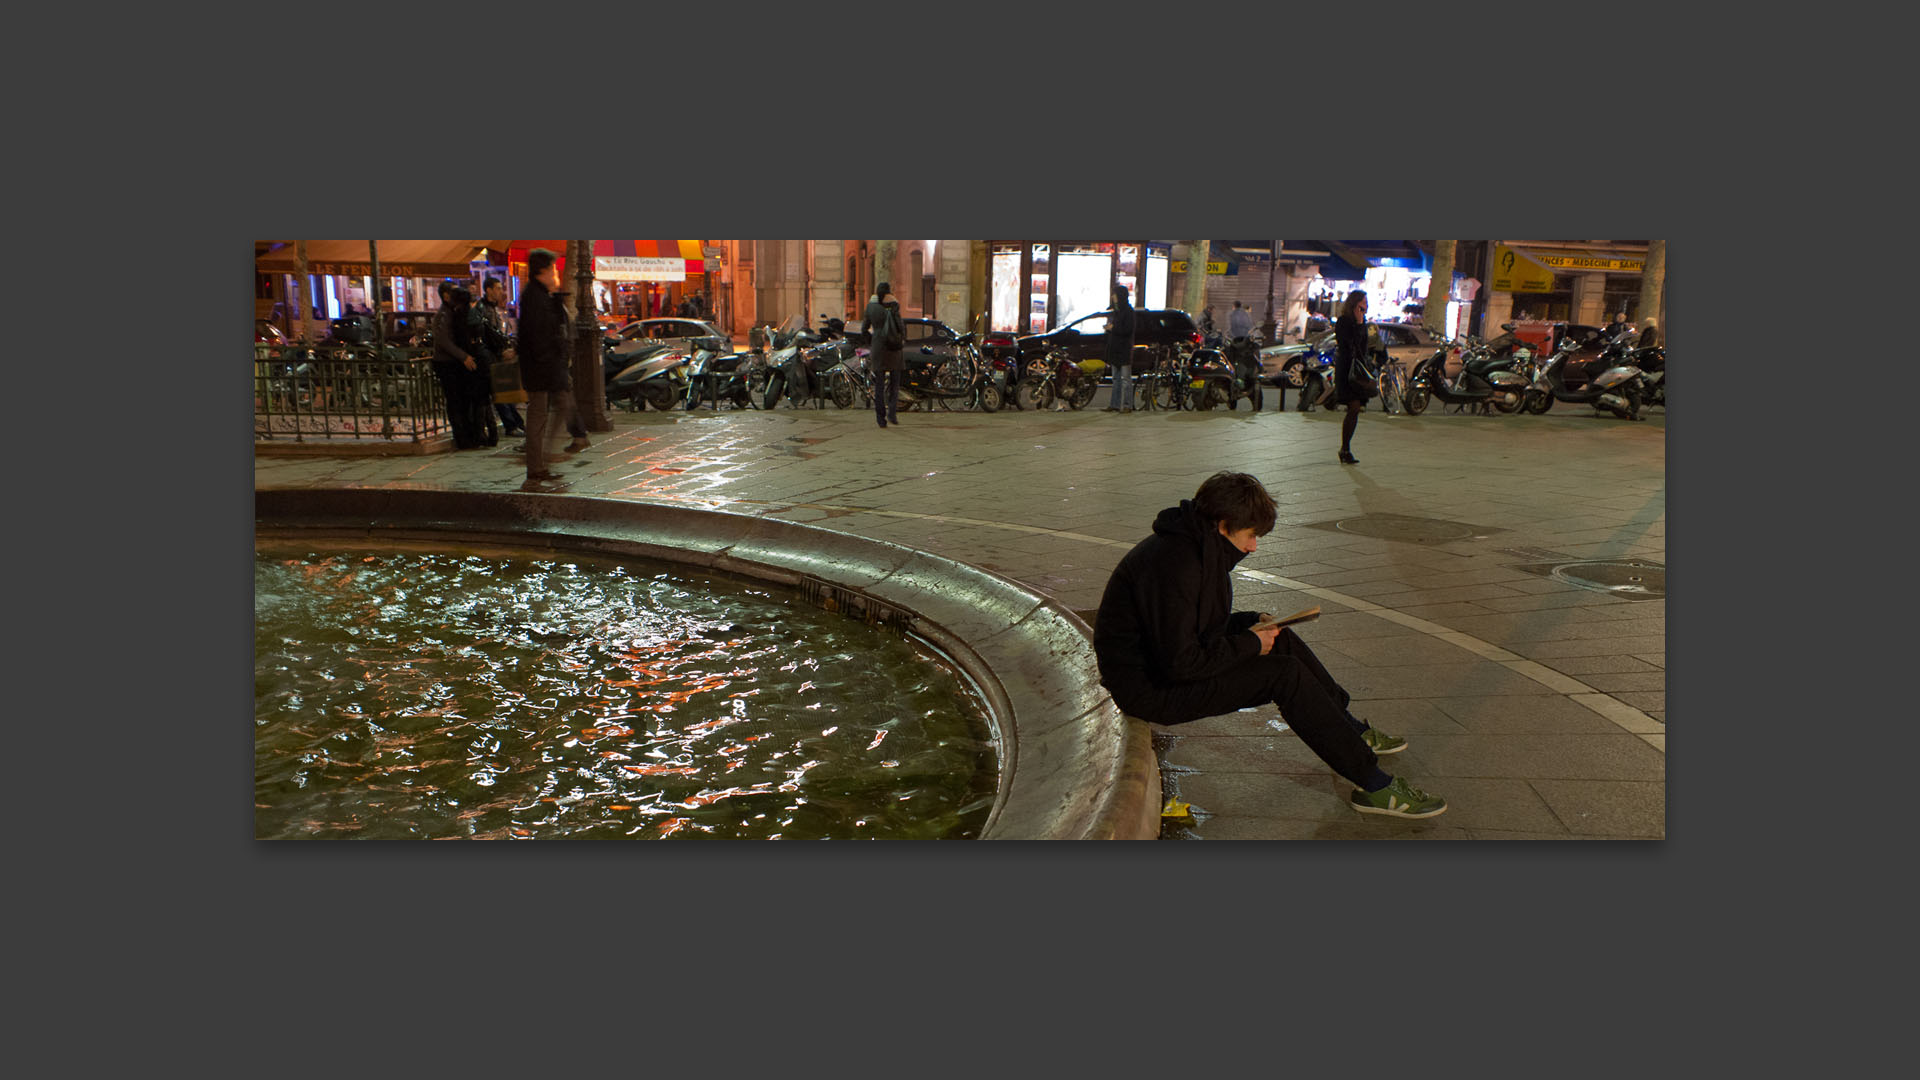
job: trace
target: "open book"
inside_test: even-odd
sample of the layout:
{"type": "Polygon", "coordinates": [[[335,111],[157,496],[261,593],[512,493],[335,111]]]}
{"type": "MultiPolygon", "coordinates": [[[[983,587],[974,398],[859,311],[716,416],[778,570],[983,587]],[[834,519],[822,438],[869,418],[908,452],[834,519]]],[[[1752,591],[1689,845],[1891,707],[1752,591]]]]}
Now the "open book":
{"type": "Polygon", "coordinates": [[[1288,626],[1317,619],[1322,611],[1317,605],[1281,618],[1258,621],[1250,628],[1254,630],[1288,626]]]}

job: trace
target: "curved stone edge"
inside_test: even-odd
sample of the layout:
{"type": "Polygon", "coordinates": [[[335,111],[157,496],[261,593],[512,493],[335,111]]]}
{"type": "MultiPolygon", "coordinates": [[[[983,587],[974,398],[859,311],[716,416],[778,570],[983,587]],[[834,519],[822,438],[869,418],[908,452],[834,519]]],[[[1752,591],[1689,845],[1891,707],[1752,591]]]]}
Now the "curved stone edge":
{"type": "Polygon", "coordinates": [[[793,522],[636,500],[533,494],[496,494],[435,489],[332,489],[276,488],[255,490],[255,526],[284,532],[299,529],[396,540],[432,540],[455,536],[515,546],[651,558],[794,586],[812,576],[909,612],[914,634],[955,661],[986,698],[1002,758],[999,791],[982,839],[1152,839],[1158,837],[1159,776],[1147,725],[1120,712],[1098,682],[1089,629],[1071,611],[1022,584],[965,563],[888,543],[793,522]]]}

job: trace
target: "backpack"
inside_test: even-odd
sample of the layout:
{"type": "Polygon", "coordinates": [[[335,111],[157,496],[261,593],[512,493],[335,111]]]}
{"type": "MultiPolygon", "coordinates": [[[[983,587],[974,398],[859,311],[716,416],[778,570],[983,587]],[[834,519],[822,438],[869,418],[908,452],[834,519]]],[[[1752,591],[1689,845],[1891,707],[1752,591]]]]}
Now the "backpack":
{"type": "Polygon", "coordinates": [[[883,304],[883,308],[887,313],[887,322],[880,339],[882,347],[890,351],[903,350],[905,342],[902,328],[898,314],[893,308],[883,304]]]}

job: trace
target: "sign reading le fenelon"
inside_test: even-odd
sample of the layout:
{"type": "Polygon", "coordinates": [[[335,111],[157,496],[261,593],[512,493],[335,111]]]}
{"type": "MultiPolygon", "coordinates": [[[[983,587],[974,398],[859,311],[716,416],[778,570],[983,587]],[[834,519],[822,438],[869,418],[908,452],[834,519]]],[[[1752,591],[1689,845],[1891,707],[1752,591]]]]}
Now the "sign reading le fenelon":
{"type": "Polygon", "coordinates": [[[595,256],[595,277],[601,280],[622,281],[683,281],[686,277],[686,260],[677,258],[622,256],[595,256]]]}

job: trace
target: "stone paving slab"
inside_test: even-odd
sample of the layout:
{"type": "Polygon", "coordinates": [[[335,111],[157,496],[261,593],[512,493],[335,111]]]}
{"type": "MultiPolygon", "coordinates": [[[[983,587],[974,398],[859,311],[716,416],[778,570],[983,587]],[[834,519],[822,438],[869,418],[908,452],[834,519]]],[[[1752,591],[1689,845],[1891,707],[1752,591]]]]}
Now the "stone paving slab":
{"type": "MultiPolygon", "coordinates": [[[[1204,838],[1529,839],[1664,835],[1665,603],[1623,600],[1513,568],[1532,561],[1501,549],[1538,549],[1575,558],[1630,555],[1665,561],[1664,412],[1636,425],[1556,410],[1544,417],[1474,417],[1431,411],[1416,419],[1367,413],[1354,437],[1360,467],[1336,464],[1340,418],[1320,413],[909,413],[900,427],[878,430],[868,412],[830,409],[619,414],[587,451],[555,460],[570,493],[660,501],[794,521],[889,541],[989,568],[1080,612],[1096,608],[1109,571],[1162,508],[1190,495],[1209,472],[1232,467],[1260,475],[1281,504],[1280,523],[1236,574],[1236,606],[1282,613],[1318,603],[1325,614],[1300,632],[1356,695],[1355,713],[1415,741],[1391,766],[1449,799],[1454,808],[1427,823],[1359,816],[1344,805],[1344,784],[1318,763],[1269,707],[1155,731],[1181,790],[1203,793],[1208,815],[1191,832],[1204,838]],[[1333,532],[1309,524],[1384,513],[1470,523],[1488,530],[1483,539],[1421,544],[1333,532]]],[[[389,458],[256,457],[256,486],[518,490],[524,464],[505,449],[389,458]]]]}

